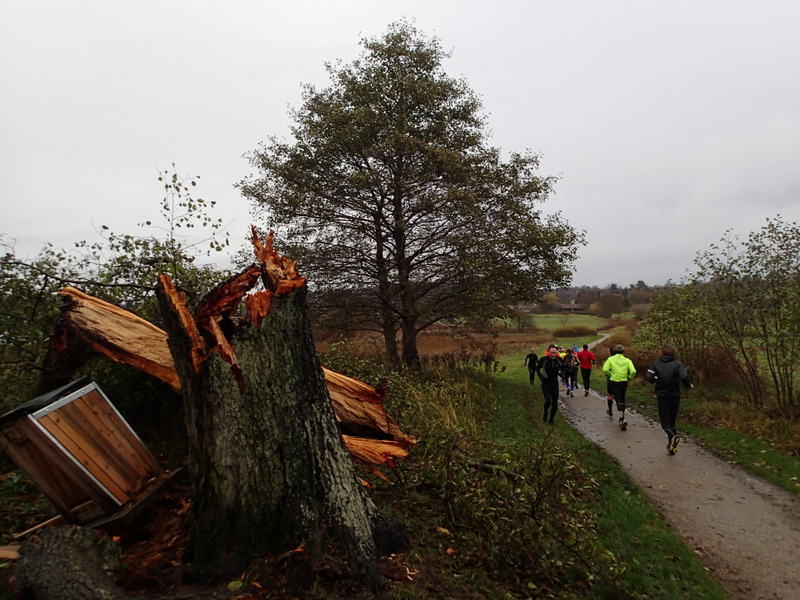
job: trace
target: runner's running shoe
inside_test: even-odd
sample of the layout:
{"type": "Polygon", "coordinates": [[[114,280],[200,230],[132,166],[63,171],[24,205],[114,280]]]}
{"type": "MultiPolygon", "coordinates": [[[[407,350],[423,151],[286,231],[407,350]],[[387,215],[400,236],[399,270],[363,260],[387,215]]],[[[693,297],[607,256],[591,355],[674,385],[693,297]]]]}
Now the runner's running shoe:
{"type": "Polygon", "coordinates": [[[672,454],[673,454],[677,453],[679,444],[680,444],[682,440],[681,436],[677,435],[675,435],[672,440],[671,444],[671,448],[672,454]]]}

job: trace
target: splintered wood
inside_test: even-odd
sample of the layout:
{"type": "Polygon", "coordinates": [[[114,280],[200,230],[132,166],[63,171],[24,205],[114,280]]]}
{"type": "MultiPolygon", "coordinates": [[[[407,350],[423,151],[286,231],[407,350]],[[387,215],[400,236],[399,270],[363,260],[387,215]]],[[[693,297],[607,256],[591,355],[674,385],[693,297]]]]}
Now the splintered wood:
{"type": "Polygon", "coordinates": [[[133,366],[166,382],[176,391],[181,387],[167,344],[167,337],[164,331],[127,310],[89,295],[73,287],[67,287],[59,292],[65,302],[51,338],[51,347],[56,351],[66,350],[65,338],[71,332],[76,333],[96,351],[117,362],[133,366]]]}
{"type": "Polygon", "coordinates": [[[266,289],[277,295],[288,293],[297,288],[305,285],[305,279],[296,272],[296,261],[292,261],[285,257],[280,256],[273,248],[274,232],[270,232],[262,245],[260,240],[256,228],[251,225],[251,239],[258,264],[262,267],[263,281],[266,289]]]}
{"type": "MultiPolygon", "coordinates": [[[[198,374],[210,352],[216,352],[230,364],[242,392],[244,383],[237,360],[234,345],[224,332],[232,330],[238,319],[246,320],[256,326],[269,313],[272,297],[287,294],[305,285],[305,279],[297,273],[295,263],[279,255],[273,248],[273,232],[262,243],[253,227],[252,240],[257,263],[224,282],[206,296],[194,314],[187,308],[184,294],[176,289],[169,277],[163,273],[159,278],[159,285],[179,315],[191,344],[192,366],[198,374]],[[249,293],[260,278],[267,290],[249,293]],[[245,309],[243,318],[236,316],[243,299],[245,309]]],[[[58,292],[66,299],[52,338],[53,349],[67,351],[67,345],[59,342],[72,334],[84,340],[96,351],[117,362],[130,365],[162,380],[179,392],[181,386],[167,342],[167,336],[164,331],[127,310],[84,293],[72,287],[67,287],[58,292]]],[[[415,443],[414,438],[403,432],[398,425],[386,412],[383,405],[384,391],[344,375],[323,369],[335,416],[342,429],[346,446],[356,460],[372,465],[393,466],[395,459],[405,457],[409,447],[415,443]]]]}

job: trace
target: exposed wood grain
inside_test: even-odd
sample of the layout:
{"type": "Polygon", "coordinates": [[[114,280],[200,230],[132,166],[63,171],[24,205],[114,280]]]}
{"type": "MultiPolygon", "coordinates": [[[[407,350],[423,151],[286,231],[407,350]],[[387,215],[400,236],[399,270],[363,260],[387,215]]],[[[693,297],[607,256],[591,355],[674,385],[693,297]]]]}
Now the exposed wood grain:
{"type": "MultiPolygon", "coordinates": [[[[273,248],[273,232],[262,243],[253,227],[251,239],[258,263],[230,278],[206,296],[193,315],[189,310],[183,294],[177,290],[166,273],[159,276],[159,285],[178,314],[191,342],[192,363],[195,373],[199,373],[210,351],[216,352],[230,365],[242,393],[244,385],[232,337],[240,323],[257,326],[270,309],[273,296],[287,294],[305,284],[305,279],[296,272],[296,263],[280,256],[273,248]],[[248,293],[260,278],[267,290],[248,293]],[[237,320],[236,314],[243,301],[245,306],[244,316],[237,320]]],[[[126,310],[88,295],[68,286],[59,293],[66,299],[54,336],[54,344],[68,332],[87,340],[94,350],[116,361],[133,366],[167,383],[178,392],[181,385],[167,343],[167,336],[164,331],[126,310]]],[[[414,438],[403,432],[395,421],[385,411],[383,401],[385,392],[358,380],[329,370],[323,370],[335,416],[344,434],[368,439],[396,441],[402,450],[415,443],[414,438]]],[[[381,452],[392,452],[384,447],[376,447],[373,453],[365,453],[363,461],[376,460],[379,465],[381,452]]]]}

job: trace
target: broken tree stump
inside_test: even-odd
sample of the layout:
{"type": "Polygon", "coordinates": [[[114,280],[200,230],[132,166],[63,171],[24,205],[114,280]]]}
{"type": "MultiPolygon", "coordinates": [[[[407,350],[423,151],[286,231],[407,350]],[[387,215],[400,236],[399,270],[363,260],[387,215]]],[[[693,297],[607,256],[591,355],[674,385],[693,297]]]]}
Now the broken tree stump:
{"type": "Polygon", "coordinates": [[[234,573],[249,555],[280,554],[300,548],[310,566],[333,547],[349,557],[354,579],[375,591],[383,582],[375,562],[379,553],[395,551],[400,540],[406,539],[399,524],[381,515],[361,485],[341,437],[315,346],[307,306],[305,281],[296,273],[295,264],[273,250],[271,234],[263,245],[253,231],[253,240],[261,276],[256,277],[253,267],[213,290],[193,313],[167,275],[160,276],[157,294],[171,353],[181,383],[189,444],[193,499],[191,534],[186,557],[199,575],[234,573]],[[256,308],[236,321],[229,319],[237,302],[226,294],[242,295],[247,291],[245,283],[260,280],[266,288],[247,309],[256,308]]]}

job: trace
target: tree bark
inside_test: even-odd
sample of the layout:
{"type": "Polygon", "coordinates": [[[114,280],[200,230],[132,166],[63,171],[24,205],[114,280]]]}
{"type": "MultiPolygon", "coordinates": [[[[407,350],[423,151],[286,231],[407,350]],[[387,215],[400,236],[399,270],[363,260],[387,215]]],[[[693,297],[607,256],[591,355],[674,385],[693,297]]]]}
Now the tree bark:
{"type": "Polygon", "coordinates": [[[405,365],[414,368],[420,367],[420,358],[417,345],[417,338],[418,332],[416,328],[417,319],[416,316],[406,316],[401,321],[402,343],[402,358],[405,365]]]}
{"type": "Polygon", "coordinates": [[[392,365],[397,365],[400,361],[397,348],[397,336],[396,319],[391,315],[386,307],[382,306],[380,311],[383,313],[382,320],[382,331],[384,343],[384,350],[389,361],[392,365]]]}
{"type": "Polygon", "coordinates": [[[37,600],[121,600],[131,598],[114,581],[122,570],[122,558],[120,548],[109,539],[101,537],[98,531],[71,526],[46,529],[22,543],[20,550],[20,556],[15,569],[13,586],[21,597],[37,600]]]}
{"type": "MultiPolygon", "coordinates": [[[[214,576],[235,573],[248,556],[287,552],[302,546],[305,556],[313,563],[332,542],[350,557],[358,580],[376,590],[382,581],[375,563],[379,551],[388,551],[387,543],[405,539],[397,525],[383,518],[359,482],[337,426],[323,373],[314,345],[304,285],[288,284],[271,259],[265,258],[256,246],[269,296],[267,315],[248,315],[236,324],[230,339],[220,340],[201,319],[195,322],[164,275],[157,291],[171,350],[183,393],[193,489],[191,537],[186,555],[195,572],[214,576]]],[[[203,315],[202,304],[194,316],[203,315]]]]}

